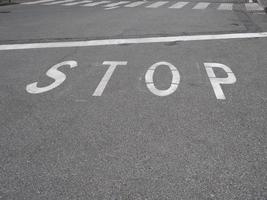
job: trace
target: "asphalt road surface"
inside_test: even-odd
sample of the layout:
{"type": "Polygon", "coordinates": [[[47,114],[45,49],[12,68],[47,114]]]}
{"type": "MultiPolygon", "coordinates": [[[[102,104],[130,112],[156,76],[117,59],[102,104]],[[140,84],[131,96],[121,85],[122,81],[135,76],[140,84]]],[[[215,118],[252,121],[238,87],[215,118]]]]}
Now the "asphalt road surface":
{"type": "Polygon", "coordinates": [[[28,1],[24,0],[11,5],[0,7],[0,190],[0,200],[267,200],[266,130],[267,70],[267,15],[258,4],[242,0],[200,1],[189,0],[181,1],[104,1],[64,0],[28,1]]]}

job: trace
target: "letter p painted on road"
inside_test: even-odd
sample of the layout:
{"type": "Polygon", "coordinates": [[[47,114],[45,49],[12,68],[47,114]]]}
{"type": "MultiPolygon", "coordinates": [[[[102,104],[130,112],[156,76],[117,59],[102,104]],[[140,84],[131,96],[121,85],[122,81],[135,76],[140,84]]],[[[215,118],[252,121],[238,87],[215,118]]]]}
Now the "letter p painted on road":
{"type": "Polygon", "coordinates": [[[219,63],[204,63],[205,68],[209,78],[215,94],[216,98],[219,99],[223,100],[226,99],[226,98],[223,91],[221,87],[221,84],[232,84],[236,82],[236,78],[234,74],[231,69],[227,66],[219,63]],[[213,68],[219,68],[225,71],[228,76],[225,78],[217,78],[215,74],[213,68]]]}

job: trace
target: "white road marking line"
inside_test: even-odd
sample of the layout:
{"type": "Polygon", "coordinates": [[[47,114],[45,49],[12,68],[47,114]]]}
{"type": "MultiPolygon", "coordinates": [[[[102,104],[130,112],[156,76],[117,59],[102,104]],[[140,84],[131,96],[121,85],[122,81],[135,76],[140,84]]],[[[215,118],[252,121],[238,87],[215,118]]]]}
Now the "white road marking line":
{"type": "Polygon", "coordinates": [[[58,4],[72,2],[76,0],[61,0],[63,1],[58,1],[44,4],[42,5],[53,5],[58,4]]]}
{"type": "Polygon", "coordinates": [[[246,3],[245,5],[247,10],[250,11],[263,11],[264,9],[257,3],[246,3]]]}
{"type": "Polygon", "coordinates": [[[93,2],[90,0],[84,0],[82,1],[70,3],[62,4],[64,6],[71,6],[81,4],[93,2]]]}
{"type": "Polygon", "coordinates": [[[267,32],[261,32],[257,33],[238,33],[228,34],[206,35],[202,35],[180,36],[159,37],[141,38],[118,39],[93,40],[65,42],[36,43],[20,44],[14,44],[0,45],[0,51],[7,50],[33,49],[46,48],[53,48],[76,47],[83,47],[98,46],[113,45],[132,44],[136,44],[159,43],[173,42],[192,41],[201,41],[216,40],[237,39],[260,38],[267,38],[267,32]]]}
{"type": "Polygon", "coordinates": [[[128,8],[132,7],[136,7],[143,4],[148,3],[145,1],[136,1],[138,2],[134,2],[126,5],[123,7],[130,7],[128,8]]]}
{"type": "Polygon", "coordinates": [[[169,7],[169,8],[174,9],[179,9],[183,7],[189,3],[190,2],[179,2],[175,4],[169,7]]]}
{"type": "Polygon", "coordinates": [[[201,3],[197,3],[192,9],[206,9],[209,5],[211,3],[203,2],[199,2],[201,3]]]}
{"type": "Polygon", "coordinates": [[[170,1],[158,1],[160,2],[156,2],[148,6],[145,7],[147,8],[157,8],[169,2],[170,1]]]}
{"type": "Polygon", "coordinates": [[[102,6],[105,7],[115,7],[122,4],[126,4],[130,2],[128,1],[120,1],[118,2],[109,4],[102,6]]]}
{"type": "Polygon", "coordinates": [[[98,2],[90,3],[82,5],[83,6],[88,7],[92,7],[97,5],[106,4],[104,3],[109,3],[112,1],[100,1],[98,2]]]}
{"type": "Polygon", "coordinates": [[[218,10],[233,10],[233,3],[221,3],[219,7],[218,6],[218,10]]]}
{"type": "Polygon", "coordinates": [[[38,0],[40,1],[36,1],[21,3],[22,4],[27,5],[31,5],[36,4],[49,2],[54,1],[56,0],[38,0]]]}

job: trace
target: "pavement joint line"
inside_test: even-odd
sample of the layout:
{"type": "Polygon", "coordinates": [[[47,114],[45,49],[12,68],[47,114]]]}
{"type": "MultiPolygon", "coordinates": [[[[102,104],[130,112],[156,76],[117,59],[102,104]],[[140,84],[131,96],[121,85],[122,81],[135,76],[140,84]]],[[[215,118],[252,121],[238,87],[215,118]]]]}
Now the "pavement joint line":
{"type": "Polygon", "coordinates": [[[80,47],[107,46],[111,45],[134,44],[138,44],[159,43],[174,42],[197,41],[204,41],[217,40],[236,39],[263,38],[267,38],[267,32],[258,32],[254,33],[238,33],[224,34],[202,35],[196,35],[178,36],[156,37],[139,38],[117,39],[91,40],[80,41],[62,42],[36,43],[12,44],[0,45],[0,51],[11,50],[21,50],[32,49],[53,48],[57,48],[76,47],[80,47]]]}

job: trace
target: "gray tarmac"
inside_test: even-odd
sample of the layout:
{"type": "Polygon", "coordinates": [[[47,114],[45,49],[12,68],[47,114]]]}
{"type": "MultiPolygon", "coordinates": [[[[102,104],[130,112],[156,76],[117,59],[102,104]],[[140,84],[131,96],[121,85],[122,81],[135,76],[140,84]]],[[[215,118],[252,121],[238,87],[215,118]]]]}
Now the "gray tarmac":
{"type": "MultiPolygon", "coordinates": [[[[256,39],[241,39],[196,41],[87,47],[51,48],[22,50],[0,51],[0,200],[7,200],[185,200],[267,200],[266,179],[266,159],[267,41],[266,37],[256,39]],[[145,75],[149,67],[160,61],[167,61],[176,67],[180,74],[180,82],[177,90],[169,96],[159,97],[150,92],[146,86],[145,75]],[[222,85],[226,100],[217,99],[204,66],[207,63],[221,63],[229,67],[237,78],[236,84],[222,85]],[[39,94],[31,94],[27,92],[26,85],[37,81],[39,87],[47,86],[54,81],[45,74],[51,67],[61,62],[75,60],[78,64],[76,68],[63,67],[58,69],[66,75],[66,80],[59,86],[47,92],[39,94]],[[101,96],[92,96],[100,81],[108,69],[108,65],[103,65],[103,61],[127,61],[127,65],[117,67],[101,96]]],[[[18,4],[0,7],[0,44],[43,42],[78,41],[97,39],[157,37],[162,36],[262,32],[267,32],[267,15],[259,12],[204,10],[195,11],[189,10],[171,11],[167,9],[149,10],[145,8],[104,10],[100,8],[90,8],[36,5],[29,6],[18,4]]],[[[166,66],[156,69],[154,76],[154,83],[158,89],[168,89],[171,83],[172,74],[166,66]]],[[[222,70],[216,70],[216,76],[224,78],[228,75],[222,70]]]]}

